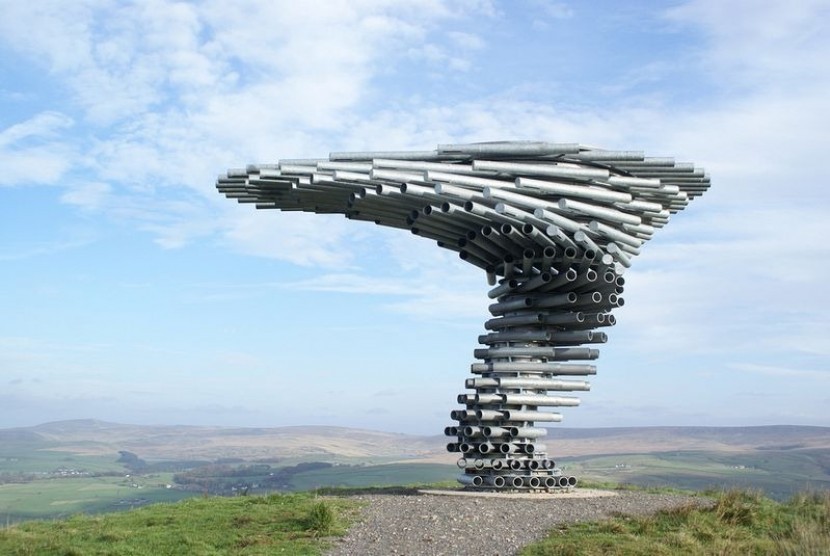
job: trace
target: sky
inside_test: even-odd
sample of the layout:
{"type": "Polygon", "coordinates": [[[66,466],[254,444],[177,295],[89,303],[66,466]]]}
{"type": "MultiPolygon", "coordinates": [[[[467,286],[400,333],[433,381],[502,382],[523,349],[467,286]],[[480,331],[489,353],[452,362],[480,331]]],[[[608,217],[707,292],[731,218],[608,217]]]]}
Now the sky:
{"type": "Polygon", "coordinates": [[[421,237],[335,216],[257,210],[227,199],[215,190],[215,178],[229,168],[340,151],[434,149],[437,144],[500,140],[571,142],[692,162],[710,172],[713,187],[657,233],[626,272],[625,301],[598,361],[598,373],[578,408],[564,408],[564,427],[667,426],[830,425],[830,294],[830,186],[825,165],[830,138],[830,1],[553,2],[542,0],[248,0],[236,2],[0,0],[0,360],[0,427],[28,426],[55,420],[90,418],[126,423],[240,426],[334,425],[419,434],[441,434],[463,388],[489,305],[485,273],[421,237]]]}

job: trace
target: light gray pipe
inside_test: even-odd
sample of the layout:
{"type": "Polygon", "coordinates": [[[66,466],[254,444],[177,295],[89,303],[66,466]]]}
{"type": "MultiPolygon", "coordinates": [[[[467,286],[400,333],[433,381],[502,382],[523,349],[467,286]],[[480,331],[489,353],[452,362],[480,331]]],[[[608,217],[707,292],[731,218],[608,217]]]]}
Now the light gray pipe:
{"type": "Polygon", "coordinates": [[[561,422],[562,418],[562,414],[527,410],[506,410],[502,412],[502,418],[506,421],[537,422],[561,422]]]}
{"type": "Polygon", "coordinates": [[[485,322],[485,328],[489,330],[500,330],[512,327],[539,324],[543,321],[544,315],[540,313],[533,313],[531,314],[516,316],[504,316],[492,319],[485,322]]]}
{"type": "Polygon", "coordinates": [[[624,223],[635,225],[641,224],[643,219],[638,216],[623,212],[619,210],[603,207],[566,198],[559,199],[558,205],[561,210],[568,211],[578,214],[583,214],[598,219],[621,224],[624,223]]]}
{"type": "Polygon", "coordinates": [[[514,488],[520,488],[524,487],[524,478],[521,476],[514,476],[509,478],[509,484],[514,488]]]}
{"type": "Polygon", "coordinates": [[[561,391],[590,391],[590,383],[586,381],[562,380],[527,377],[512,378],[504,377],[499,377],[491,380],[496,381],[496,386],[500,388],[522,388],[539,389],[561,391]]]}
{"type": "Polygon", "coordinates": [[[482,432],[481,428],[476,426],[464,426],[462,432],[464,436],[470,438],[480,436],[482,432]]]}
{"type": "MultiPolygon", "coordinates": [[[[551,338],[553,342],[558,344],[567,343],[581,344],[582,343],[594,343],[594,340],[597,333],[592,330],[568,330],[566,331],[556,331],[551,333],[551,338]]],[[[604,342],[595,342],[599,344],[604,342]]]]}
{"type": "Polygon", "coordinates": [[[503,394],[502,396],[504,405],[520,405],[535,406],[539,407],[544,406],[568,406],[572,407],[580,405],[580,399],[575,397],[553,396],[530,394],[503,394]]]}
{"type": "Polygon", "coordinates": [[[495,316],[503,314],[512,311],[529,309],[534,306],[534,299],[528,296],[508,301],[502,301],[492,304],[488,308],[489,312],[495,316]]]}
{"type": "Polygon", "coordinates": [[[588,359],[594,359],[598,358],[599,354],[598,350],[590,348],[572,347],[559,348],[551,347],[495,347],[491,348],[480,348],[474,350],[474,356],[479,359],[487,359],[517,357],[541,357],[551,360],[588,359]]]}
{"type": "Polygon", "coordinates": [[[549,294],[534,298],[533,306],[540,309],[543,308],[550,308],[567,306],[575,304],[578,299],[577,294],[573,292],[566,292],[568,293],[556,294],[549,294]]]}
{"type": "Polygon", "coordinates": [[[518,281],[514,279],[505,280],[500,284],[496,287],[492,289],[488,292],[488,297],[492,298],[496,298],[514,289],[518,286],[518,281]]]}
{"type": "Polygon", "coordinates": [[[504,488],[505,484],[505,477],[498,475],[492,476],[492,475],[484,478],[484,480],[487,484],[496,488],[504,488]]]}
{"type": "MultiPolygon", "coordinates": [[[[633,199],[631,194],[602,188],[582,185],[576,185],[522,177],[518,177],[515,181],[517,187],[537,190],[542,192],[559,196],[564,196],[581,198],[585,198],[595,201],[608,203],[621,202],[629,202],[633,199]]],[[[606,170],[606,176],[592,176],[591,178],[607,179],[609,177],[606,170]]],[[[595,170],[589,170],[591,173],[595,170]]]]}
{"type": "Polygon", "coordinates": [[[576,311],[578,312],[563,312],[547,315],[543,315],[542,320],[545,324],[552,325],[567,325],[580,323],[584,322],[585,318],[584,313],[576,311]]]}
{"type": "Polygon", "coordinates": [[[552,333],[548,330],[502,330],[504,331],[479,336],[478,340],[480,344],[492,344],[496,343],[529,341],[540,342],[549,342],[552,337],[552,333]]]}
{"type": "Polygon", "coordinates": [[[569,154],[576,154],[580,152],[580,145],[576,143],[554,143],[531,141],[506,141],[502,142],[491,142],[464,144],[439,144],[436,151],[440,154],[488,155],[511,156],[543,156],[569,154]]]}
{"type": "Polygon", "coordinates": [[[544,429],[540,427],[510,427],[510,436],[517,438],[540,438],[548,433],[548,429],[544,429]]]}
{"type": "Polygon", "coordinates": [[[543,362],[537,362],[500,362],[478,363],[471,364],[471,372],[476,373],[509,372],[537,373],[548,374],[554,376],[583,376],[596,374],[596,365],[543,362]]]}
{"type": "Polygon", "coordinates": [[[506,469],[508,468],[507,461],[508,460],[502,459],[492,459],[491,462],[491,467],[493,470],[497,470],[506,469]]]}
{"type": "Polygon", "coordinates": [[[475,411],[476,417],[479,421],[498,421],[503,420],[505,416],[504,412],[500,411],[492,410],[482,410],[480,409],[475,411]]]}
{"type": "Polygon", "coordinates": [[[507,436],[512,436],[511,431],[512,429],[502,427],[494,426],[486,426],[482,428],[484,436],[488,438],[499,438],[507,436]]]}
{"type": "Polygon", "coordinates": [[[457,480],[462,484],[471,486],[478,487],[483,485],[484,481],[483,477],[479,475],[470,475],[464,474],[459,476],[457,480]]]}
{"type": "Polygon", "coordinates": [[[496,449],[495,445],[489,442],[485,442],[480,444],[479,443],[478,449],[480,454],[487,454],[492,452],[496,449]]]}
{"type": "Polygon", "coordinates": [[[520,248],[516,244],[516,243],[509,238],[504,236],[500,231],[500,226],[492,226],[488,225],[482,227],[480,231],[481,234],[490,241],[500,246],[505,252],[510,253],[518,252],[520,248]]]}
{"type": "Polygon", "coordinates": [[[542,272],[542,273],[520,284],[516,289],[516,291],[523,292],[531,292],[543,288],[546,284],[550,283],[553,277],[549,272],[542,272]]]}
{"type": "Polygon", "coordinates": [[[462,173],[474,175],[476,173],[469,164],[449,164],[437,162],[413,161],[408,161],[385,159],[372,159],[372,165],[376,168],[388,168],[413,172],[418,172],[425,177],[425,172],[430,170],[448,173],[462,173]]]}

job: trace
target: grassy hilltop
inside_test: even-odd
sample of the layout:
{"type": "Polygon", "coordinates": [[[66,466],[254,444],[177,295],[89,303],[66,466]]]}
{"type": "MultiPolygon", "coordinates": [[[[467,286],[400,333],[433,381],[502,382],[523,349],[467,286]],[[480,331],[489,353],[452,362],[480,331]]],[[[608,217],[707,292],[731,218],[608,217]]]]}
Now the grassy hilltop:
{"type": "MultiPolygon", "coordinates": [[[[358,503],[347,497],[317,497],[308,493],[280,495],[196,498],[172,504],[157,504],[132,511],[91,517],[79,516],[55,522],[29,522],[0,529],[0,553],[11,556],[60,555],[155,556],[179,554],[210,555],[321,554],[333,538],[343,534],[356,518],[358,503]]],[[[827,554],[830,549],[830,492],[797,496],[783,504],[750,492],[728,491],[715,495],[715,505],[705,510],[689,506],[645,517],[620,516],[610,520],[563,526],[552,531],[546,539],[525,547],[522,553],[527,556],[633,554],[651,555],[700,554],[787,554],[798,555],[827,554]]]]}
{"type": "Polygon", "coordinates": [[[155,556],[181,554],[206,555],[233,554],[257,555],[285,553],[293,555],[318,554],[325,543],[325,537],[343,533],[349,511],[356,507],[352,501],[335,499],[322,502],[310,494],[294,494],[225,498],[221,497],[195,498],[173,504],[157,504],[127,512],[100,515],[95,517],[79,516],[53,522],[30,522],[0,529],[0,554],[19,556],[59,555],[64,556],[106,555],[155,556]]]}

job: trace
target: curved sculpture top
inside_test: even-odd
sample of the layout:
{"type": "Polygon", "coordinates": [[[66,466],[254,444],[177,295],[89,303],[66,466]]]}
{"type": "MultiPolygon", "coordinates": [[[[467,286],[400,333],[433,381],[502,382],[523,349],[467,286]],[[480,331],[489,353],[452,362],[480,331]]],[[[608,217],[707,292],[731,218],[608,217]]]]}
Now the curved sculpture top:
{"type": "Polygon", "coordinates": [[[547,432],[533,423],[560,421],[562,416],[539,408],[578,405],[578,398],[547,393],[590,389],[587,381],[558,378],[595,374],[594,365],[566,361],[597,359],[599,350],[579,346],[606,342],[606,335],[595,329],[615,324],[611,309],[622,305],[623,272],[644,243],[677,212],[710,187],[709,176],[692,164],[661,157],[646,157],[639,151],[612,151],[572,143],[523,142],[440,145],[434,152],[334,152],[326,159],[293,159],[231,171],[218,179],[217,188],[228,197],[264,209],[344,214],[348,218],[409,230],[414,234],[435,240],[440,247],[456,251],[462,259],[485,270],[492,289],[488,295],[497,301],[488,307],[494,318],[488,320],[474,356],[483,362],[473,364],[465,386],[477,392],[457,397],[464,408],[450,413],[458,425],[445,428],[445,434],[456,439],[446,448],[464,454],[457,464],[465,471],[459,480],[470,488],[547,489],[575,486],[575,478],[563,476],[535,440],[547,432]]]}

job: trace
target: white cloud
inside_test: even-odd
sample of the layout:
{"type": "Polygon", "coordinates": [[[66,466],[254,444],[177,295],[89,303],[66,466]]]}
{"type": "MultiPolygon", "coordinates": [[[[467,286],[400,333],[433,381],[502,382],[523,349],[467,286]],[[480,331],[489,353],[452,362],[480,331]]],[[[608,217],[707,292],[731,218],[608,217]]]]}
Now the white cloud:
{"type": "Polygon", "coordinates": [[[478,35],[467,32],[453,31],[448,33],[449,37],[454,44],[459,47],[468,50],[478,50],[482,49],[486,46],[486,42],[478,35]]]}
{"type": "Polygon", "coordinates": [[[349,272],[328,272],[285,286],[293,289],[394,297],[399,299],[384,302],[382,306],[389,311],[420,319],[445,322],[452,322],[460,319],[477,321],[486,318],[487,299],[485,295],[487,287],[484,273],[461,261],[455,253],[438,248],[432,241],[407,236],[396,230],[390,232],[378,229],[371,235],[382,238],[383,250],[373,254],[362,253],[359,258],[368,264],[349,272]]]}
{"type": "Polygon", "coordinates": [[[730,364],[731,368],[753,374],[759,374],[765,376],[779,377],[800,378],[819,380],[830,380],[830,369],[821,370],[783,367],[748,363],[730,364]]]}
{"type": "Polygon", "coordinates": [[[531,0],[530,4],[540,11],[545,17],[557,20],[571,19],[574,15],[574,9],[564,2],[548,0],[531,0]]]}
{"type": "Polygon", "coordinates": [[[348,266],[352,261],[353,251],[347,247],[349,240],[357,235],[348,221],[340,216],[329,216],[294,213],[280,214],[280,218],[275,218],[266,211],[239,210],[225,220],[225,235],[228,241],[240,251],[248,254],[284,260],[300,265],[328,268],[348,266]]]}
{"type": "Polygon", "coordinates": [[[60,136],[73,125],[72,119],[58,112],[42,112],[27,120],[10,126],[0,132],[0,166],[3,170],[0,174],[0,185],[39,184],[51,184],[62,178],[72,167],[73,148],[60,136]]]}
{"type": "MultiPolygon", "coordinates": [[[[178,246],[206,233],[228,230],[230,243],[239,245],[252,238],[245,252],[275,253],[256,238],[263,224],[219,224],[214,210],[226,213],[225,223],[235,218],[212,187],[216,172],[252,161],[271,162],[280,157],[325,156],[329,150],[337,150],[340,134],[359,118],[354,109],[372,92],[371,77],[394,65],[395,60],[446,22],[470,13],[491,14],[491,3],[399,0],[369,0],[362,2],[209,2],[201,6],[156,0],[137,4],[81,3],[7,3],[1,28],[4,43],[46,68],[59,86],[65,88],[91,130],[86,137],[76,135],[70,147],[52,141],[24,149],[0,150],[0,160],[7,165],[1,183],[54,182],[68,172],[70,155],[76,159],[72,166],[92,173],[86,179],[64,181],[63,201],[95,210],[107,194],[108,213],[135,219],[140,227],[158,234],[160,245],[178,246]],[[160,198],[184,187],[207,199],[191,210],[160,198]],[[39,21],[37,26],[19,24],[26,21],[39,21]]],[[[318,250],[289,257],[299,261],[331,260],[332,251],[341,251],[336,260],[347,260],[348,245],[334,246],[340,233],[333,233],[326,256],[318,250]]],[[[65,116],[48,112],[23,125],[44,132],[72,122],[65,116]]],[[[276,225],[283,234],[304,236],[302,220],[289,218],[276,225]]],[[[474,35],[455,31],[453,40],[473,48],[478,44],[474,35]]],[[[8,142],[27,130],[18,127],[8,130],[8,142]]],[[[298,239],[289,245],[305,250],[310,243],[298,239]]]]}
{"type": "Polygon", "coordinates": [[[109,199],[112,189],[109,184],[98,182],[92,182],[79,185],[67,191],[61,198],[63,202],[84,208],[94,210],[102,208],[109,199]]]}
{"type": "Polygon", "coordinates": [[[749,0],[722,2],[715,0],[694,0],[668,10],[666,15],[669,20],[683,25],[696,25],[709,36],[708,48],[701,52],[702,62],[728,83],[741,83],[775,87],[782,91],[811,87],[814,79],[824,80],[829,75],[825,57],[830,41],[825,28],[830,8],[825,0],[806,0],[791,5],[767,0],[760,2],[749,0]],[[803,76],[810,76],[810,80],[804,80],[803,76]]]}

